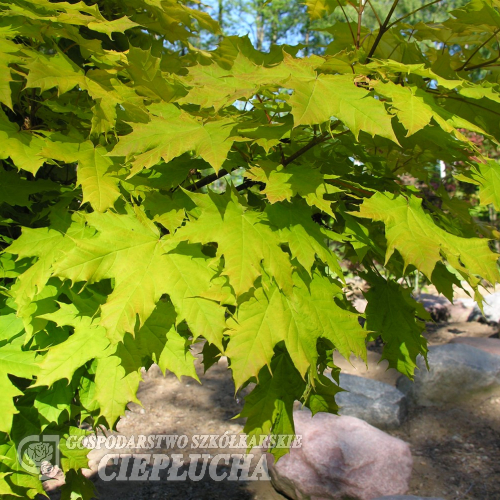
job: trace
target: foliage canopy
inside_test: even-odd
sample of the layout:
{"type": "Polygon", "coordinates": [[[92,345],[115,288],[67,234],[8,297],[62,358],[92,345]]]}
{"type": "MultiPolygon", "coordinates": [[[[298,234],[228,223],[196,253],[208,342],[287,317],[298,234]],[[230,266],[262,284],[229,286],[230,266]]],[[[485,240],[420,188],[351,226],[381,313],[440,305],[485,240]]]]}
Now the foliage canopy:
{"type": "MultiPolygon", "coordinates": [[[[48,0],[5,0],[0,7],[0,280],[0,456],[0,492],[4,498],[33,498],[43,491],[39,478],[19,467],[15,447],[29,434],[85,435],[81,423],[112,429],[136,395],[143,368],[157,362],[161,369],[196,378],[191,347],[204,340],[203,361],[206,370],[223,354],[228,358],[237,390],[251,382],[256,384],[242,411],[248,434],[293,434],[292,405],[297,399],[313,411],[336,411],[337,385],[322,374],[331,367],[336,374],[332,352],[366,357],[366,341],[381,336],[389,365],[412,378],[417,355],[427,353],[422,334],[426,313],[401,283],[418,270],[445,295],[453,300],[453,285],[472,287],[479,302],[481,278],[493,284],[500,278],[491,242],[499,233],[471,217],[468,203],[437,186],[435,197],[425,197],[425,189],[434,183],[439,160],[449,165],[456,179],[478,187],[480,203],[500,209],[500,166],[472,140],[480,136],[494,148],[500,140],[499,46],[500,1],[473,0],[441,23],[406,24],[409,16],[399,14],[397,0],[373,31],[363,25],[363,12],[371,2],[347,2],[359,15],[355,22],[338,21],[326,29],[334,38],[321,55],[301,56],[300,46],[274,46],[266,53],[255,50],[247,38],[221,36],[217,22],[204,12],[176,0],[147,0],[56,2],[48,0]],[[366,314],[359,315],[345,297],[346,265],[370,284],[366,314]],[[193,43],[200,30],[220,38],[217,50],[202,50],[193,43]]],[[[62,449],[62,467],[68,479],[61,498],[90,499],[93,488],[78,470],[86,465],[85,451],[62,449]]],[[[307,0],[312,20],[340,12],[346,1],[307,0]]]]}

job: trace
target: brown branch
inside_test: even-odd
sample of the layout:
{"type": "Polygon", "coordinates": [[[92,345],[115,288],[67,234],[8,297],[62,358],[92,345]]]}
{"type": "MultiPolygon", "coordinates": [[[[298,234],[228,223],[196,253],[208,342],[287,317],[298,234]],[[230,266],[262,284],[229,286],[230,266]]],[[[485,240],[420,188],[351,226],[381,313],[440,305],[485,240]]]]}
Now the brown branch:
{"type": "MultiPolygon", "coordinates": [[[[261,97],[257,93],[257,98],[262,105],[269,124],[270,125],[272,124],[272,120],[270,116],[265,108],[265,106],[261,97]]],[[[279,144],[279,146],[282,162],[285,161],[285,158],[283,150],[281,144],[279,144]]]]}
{"type": "Polygon", "coordinates": [[[365,63],[368,63],[372,57],[381,39],[386,32],[389,28],[388,26],[391,18],[400,0],[394,0],[393,4],[383,24],[380,28],[376,38],[368,55],[365,63]]]}
{"type": "MultiPolygon", "coordinates": [[[[310,142],[283,161],[282,164],[285,167],[294,161],[299,157],[318,144],[324,142],[331,137],[326,131],[318,136],[315,136],[310,142]]],[[[340,121],[336,121],[330,129],[330,131],[334,130],[340,125],[340,121]]]]}
{"type": "Polygon", "coordinates": [[[479,69],[485,67],[496,65],[495,63],[500,59],[500,55],[483,63],[472,66],[464,69],[466,71],[471,71],[475,69],[479,69]]]}
{"type": "Polygon", "coordinates": [[[346,13],[342,5],[339,0],[336,0],[342,11],[345,18],[351,34],[352,38],[354,44],[356,44],[356,38],[352,29],[349,18],[348,18],[346,13]]]}
{"type": "Polygon", "coordinates": [[[438,3],[442,0],[435,0],[431,2],[428,2],[430,3],[424,5],[405,15],[391,23],[387,26],[387,29],[389,29],[404,19],[408,17],[409,17],[417,12],[426,8],[436,3],[438,3]]]}
{"type": "Polygon", "coordinates": [[[361,0],[359,5],[358,12],[357,34],[356,39],[356,49],[359,49],[360,45],[361,31],[361,27],[362,17],[364,9],[364,5],[363,0],[361,0]]]}
{"type": "Polygon", "coordinates": [[[328,133],[324,132],[324,133],[318,136],[313,138],[310,142],[300,149],[291,155],[282,162],[282,165],[285,167],[294,161],[299,157],[315,146],[326,141],[330,137],[328,133]]]}
{"type": "Polygon", "coordinates": [[[220,169],[217,173],[211,174],[201,179],[195,183],[185,188],[186,190],[191,191],[196,191],[201,188],[231,173],[224,169],[220,169]]]}
{"type": "Polygon", "coordinates": [[[382,26],[382,22],[379,17],[378,14],[372,4],[371,0],[367,0],[368,4],[370,5],[371,9],[374,14],[379,25],[380,26],[382,26]]]}
{"type": "Polygon", "coordinates": [[[351,190],[360,192],[360,193],[370,197],[374,194],[372,191],[369,191],[362,188],[357,187],[345,182],[338,179],[329,179],[325,182],[341,185],[340,186],[346,187],[351,190]]]}
{"type": "Polygon", "coordinates": [[[458,72],[464,70],[473,57],[477,54],[480,49],[482,48],[493,38],[500,32],[500,28],[499,28],[486,40],[480,45],[476,48],[465,62],[461,67],[455,70],[456,71],[458,72]]]}

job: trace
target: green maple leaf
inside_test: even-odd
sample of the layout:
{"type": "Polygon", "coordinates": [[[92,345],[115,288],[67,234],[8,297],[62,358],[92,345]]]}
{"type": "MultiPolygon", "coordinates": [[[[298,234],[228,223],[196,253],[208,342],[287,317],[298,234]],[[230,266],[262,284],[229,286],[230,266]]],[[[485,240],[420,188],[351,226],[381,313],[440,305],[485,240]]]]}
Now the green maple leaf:
{"type": "Polygon", "coordinates": [[[266,208],[266,212],[272,225],[278,228],[282,239],[288,242],[293,257],[310,273],[317,256],[321,260],[342,279],[343,274],[335,254],[330,250],[326,241],[326,237],[330,236],[335,236],[333,232],[327,232],[312,220],[312,213],[305,203],[298,199],[294,199],[291,203],[277,203],[266,208]]]}
{"type": "Polygon", "coordinates": [[[366,359],[365,333],[358,323],[357,314],[341,308],[333,299],[334,295],[341,295],[341,288],[315,272],[312,280],[294,273],[293,296],[284,296],[275,285],[266,284],[267,291],[259,287],[252,298],[240,305],[237,315],[227,320],[229,340],[225,353],[231,360],[231,367],[237,389],[250,377],[256,377],[263,366],[270,366],[275,345],[283,340],[296,368],[303,377],[310,367],[315,367],[318,358],[317,341],[322,337],[331,341],[343,356],[349,359],[351,353],[366,359]]]}
{"type": "Polygon", "coordinates": [[[8,40],[4,39],[0,39],[0,102],[6,105],[9,109],[13,110],[12,95],[12,90],[10,84],[13,80],[11,76],[11,70],[10,65],[19,64],[23,64],[23,55],[19,45],[8,40]]]}
{"type": "Polygon", "coordinates": [[[61,500],[90,500],[95,497],[96,493],[95,486],[91,479],[86,478],[81,471],[77,471],[70,469],[66,474],[66,482],[61,488],[61,500]]]}
{"type": "Polygon", "coordinates": [[[227,156],[233,141],[229,139],[231,132],[231,120],[225,119],[203,123],[184,112],[172,104],[164,104],[150,107],[152,114],[150,123],[134,125],[132,133],[121,137],[117,145],[109,154],[113,156],[126,156],[131,163],[130,177],[145,168],[149,168],[155,165],[162,159],[167,162],[189,151],[193,151],[210,164],[218,172],[227,156]]]}
{"type": "Polygon", "coordinates": [[[89,317],[85,317],[76,325],[74,333],[66,341],[51,347],[47,353],[39,363],[39,371],[36,383],[33,387],[44,386],[50,387],[59,380],[64,379],[71,381],[73,375],[78,368],[94,358],[106,356],[105,352],[109,345],[104,328],[94,325],[89,317]]]}
{"type": "Polygon", "coordinates": [[[460,273],[465,277],[473,288],[477,287],[480,280],[473,275],[478,275],[492,283],[497,282],[500,278],[496,264],[498,255],[490,251],[487,239],[473,238],[464,238],[448,233],[435,224],[431,217],[422,208],[422,200],[412,195],[408,198],[378,192],[369,199],[364,200],[359,213],[352,213],[357,216],[385,222],[386,230],[387,246],[386,263],[397,249],[402,256],[406,266],[411,264],[421,271],[430,279],[437,263],[442,261],[443,257],[460,273]]]}
{"type": "Polygon", "coordinates": [[[473,182],[479,186],[479,195],[481,204],[486,205],[493,204],[496,210],[500,211],[500,166],[497,161],[490,160],[485,163],[478,163],[475,168],[471,173],[472,180],[464,176],[460,176],[459,179],[468,182],[473,182]]]}
{"type": "Polygon", "coordinates": [[[29,63],[25,65],[29,71],[26,83],[27,88],[40,88],[41,92],[52,88],[57,87],[60,94],[64,94],[77,86],[86,87],[86,79],[84,71],[75,64],[71,59],[59,51],[52,55],[47,55],[40,52],[36,52],[31,59],[29,63]]]}
{"type": "Polygon", "coordinates": [[[315,206],[321,210],[333,216],[331,205],[331,201],[325,200],[324,195],[341,192],[343,191],[325,182],[329,179],[335,178],[336,176],[321,173],[319,169],[306,169],[301,165],[291,165],[284,168],[283,166],[267,171],[264,169],[257,167],[251,169],[246,173],[246,177],[257,181],[266,183],[266,188],[262,191],[267,197],[271,204],[285,200],[290,201],[292,197],[298,195],[304,198],[310,206],[315,206]]]}
{"type": "Polygon", "coordinates": [[[69,384],[68,386],[65,380],[59,380],[48,390],[38,394],[34,402],[34,406],[42,417],[48,422],[41,427],[43,428],[50,423],[54,423],[58,424],[62,413],[66,411],[69,416],[71,409],[71,404],[74,397],[74,392],[69,384]]]}
{"type": "Polygon", "coordinates": [[[416,87],[404,87],[390,82],[385,84],[378,83],[375,88],[380,94],[392,99],[393,106],[400,121],[408,131],[408,136],[413,134],[425,126],[429,124],[432,118],[444,130],[449,133],[453,133],[459,139],[467,142],[468,140],[460,130],[464,128],[482,134],[487,134],[484,130],[468,120],[455,113],[449,111],[438,105],[433,96],[416,87]]]}
{"type": "Polygon", "coordinates": [[[20,130],[17,124],[10,122],[2,110],[0,110],[0,159],[10,158],[17,168],[25,170],[35,175],[44,162],[44,158],[39,155],[44,146],[44,142],[36,133],[20,130]]]}
{"type": "Polygon", "coordinates": [[[383,103],[373,98],[368,91],[356,86],[351,75],[320,75],[315,78],[307,79],[292,79],[286,85],[295,91],[289,101],[292,108],[295,127],[305,124],[310,125],[324,123],[335,117],[343,122],[351,131],[357,139],[361,130],[372,136],[379,135],[398,143],[391,124],[391,115],[387,112],[383,103]]]}
{"type": "Polygon", "coordinates": [[[103,212],[113,206],[120,193],[118,186],[119,178],[109,174],[109,172],[113,166],[113,162],[110,158],[106,156],[106,149],[102,147],[95,148],[90,144],[91,147],[85,151],[80,151],[78,158],[78,168],[77,175],[78,183],[82,185],[83,195],[83,202],[89,202],[97,212],[103,212]]]}
{"type": "Polygon", "coordinates": [[[167,369],[172,372],[180,379],[183,375],[191,377],[200,382],[194,366],[194,357],[190,351],[190,342],[184,337],[178,333],[173,326],[167,333],[167,341],[157,363],[164,373],[167,369]]]}
{"type": "Polygon", "coordinates": [[[209,268],[204,254],[176,252],[164,246],[157,228],[138,210],[135,215],[119,215],[108,212],[103,214],[94,213],[87,217],[88,223],[99,231],[93,238],[75,239],[75,246],[55,265],[54,274],[69,279],[73,282],[82,281],[93,283],[109,278],[115,278],[114,289],[101,309],[100,325],[104,326],[112,343],[118,343],[126,332],[134,333],[137,314],[142,325],[151,314],[163,294],[167,292],[179,313],[179,320],[186,319],[196,335],[207,335],[215,343],[220,343],[224,324],[224,309],[216,303],[199,296],[209,288],[213,272],[209,268]]]}
{"type": "Polygon", "coordinates": [[[231,367],[236,389],[240,387],[245,381],[252,377],[257,377],[262,368],[266,365],[270,366],[274,351],[274,347],[279,341],[284,340],[284,330],[279,323],[278,308],[282,309],[281,294],[278,288],[274,286],[266,294],[263,289],[259,287],[252,298],[239,306],[237,318],[228,318],[228,324],[230,340],[225,353],[231,360],[231,367]]]}
{"type": "Polygon", "coordinates": [[[299,399],[305,388],[305,384],[286,353],[281,352],[274,358],[270,368],[263,367],[259,375],[259,383],[245,399],[245,405],[238,417],[247,418],[243,431],[250,437],[254,436],[259,437],[263,435],[267,436],[270,432],[291,435],[295,434],[292,415],[294,400],[299,399]]]}
{"type": "Polygon", "coordinates": [[[16,348],[11,345],[0,347],[0,367],[1,371],[0,382],[0,402],[2,409],[0,420],[0,431],[10,433],[12,425],[12,419],[13,415],[19,413],[13,401],[14,398],[22,394],[10,380],[8,374],[18,377],[30,379],[38,373],[38,368],[35,363],[36,355],[35,351],[23,351],[19,348],[16,348]]]}
{"type": "Polygon", "coordinates": [[[124,414],[127,404],[131,402],[140,403],[136,396],[141,376],[137,371],[127,373],[121,362],[121,357],[112,354],[107,357],[100,358],[98,361],[95,378],[96,389],[95,396],[100,408],[100,418],[104,418],[109,428],[114,428],[118,419],[124,414]]]}
{"type": "Polygon", "coordinates": [[[319,412],[338,413],[339,408],[335,400],[335,396],[343,390],[339,386],[333,383],[331,379],[319,373],[317,383],[311,390],[305,404],[311,411],[313,416],[319,412]]]}
{"type": "Polygon", "coordinates": [[[415,318],[419,305],[411,296],[411,291],[402,287],[394,281],[387,281],[376,276],[370,276],[370,290],[364,295],[368,301],[366,310],[367,328],[381,335],[385,344],[381,359],[387,359],[389,366],[412,379],[416,366],[416,359],[419,354],[426,356],[427,350],[427,341],[422,335],[426,323],[415,318]]]}
{"type": "Polygon", "coordinates": [[[224,269],[222,274],[228,277],[236,295],[239,296],[252,288],[256,279],[262,274],[262,268],[274,277],[279,287],[287,293],[291,292],[292,280],[288,257],[279,246],[281,241],[277,233],[272,231],[268,224],[264,215],[244,207],[234,191],[228,190],[225,195],[217,195],[211,192],[207,195],[191,194],[190,197],[201,210],[201,215],[178,230],[175,235],[174,240],[187,240],[193,243],[207,243],[214,242],[218,244],[217,255],[224,256],[224,269]]]}
{"type": "Polygon", "coordinates": [[[29,181],[20,177],[17,173],[0,168],[0,199],[4,203],[14,206],[20,206],[31,207],[32,203],[30,196],[38,193],[50,191],[59,192],[59,185],[50,181],[41,179],[34,181],[29,181]]]}

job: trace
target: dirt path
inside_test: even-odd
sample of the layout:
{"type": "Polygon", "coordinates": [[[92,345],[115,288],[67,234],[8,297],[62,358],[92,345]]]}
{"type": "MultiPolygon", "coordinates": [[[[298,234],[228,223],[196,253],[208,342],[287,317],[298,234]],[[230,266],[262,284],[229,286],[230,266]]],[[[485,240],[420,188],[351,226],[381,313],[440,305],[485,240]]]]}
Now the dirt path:
{"type": "MultiPolygon", "coordinates": [[[[390,433],[410,443],[414,459],[414,470],[408,494],[427,496],[440,496],[447,500],[500,500],[500,390],[493,394],[482,394],[467,403],[448,408],[414,408],[401,428],[390,433]]],[[[164,377],[155,368],[146,374],[138,395],[144,407],[132,403],[126,417],[119,422],[118,431],[124,435],[178,434],[187,435],[190,443],[194,434],[236,434],[242,431],[242,422],[231,418],[242,410],[243,401],[233,396],[234,388],[226,362],[222,360],[202,376],[202,366],[197,366],[203,385],[185,377],[180,383],[171,373],[164,377]]],[[[268,481],[214,481],[207,475],[200,481],[167,481],[164,477],[159,481],[115,481],[107,482],[97,479],[96,484],[102,500],[174,499],[179,500],[277,500],[285,498],[276,493],[268,481]]],[[[394,384],[398,375],[394,370],[386,370],[386,362],[378,363],[381,355],[370,350],[368,371],[362,362],[353,359],[352,364],[340,358],[336,360],[344,371],[394,384]]],[[[445,343],[457,335],[490,336],[495,330],[485,325],[466,323],[434,328],[427,334],[431,344],[445,343]]],[[[161,450],[169,455],[173,453],[182,454],[186,460],[189,453],[243,453],[237,449],[202,449],[192,450],[188,448],[161,450]]],[[[230,466],[221,465],[217,469],[219,474],[230,471],[230,466]]],[[[117,470],[116,466],[109,465],[107,471],[117,470]]],[[[93,458],[99,460],[99,453],[93,451],[93,458]]],[[[259,456],[258,450],[253,464],[257,463],[259,456]]],[[[127,450],[136,453],[144,450],[127,450]]]]}

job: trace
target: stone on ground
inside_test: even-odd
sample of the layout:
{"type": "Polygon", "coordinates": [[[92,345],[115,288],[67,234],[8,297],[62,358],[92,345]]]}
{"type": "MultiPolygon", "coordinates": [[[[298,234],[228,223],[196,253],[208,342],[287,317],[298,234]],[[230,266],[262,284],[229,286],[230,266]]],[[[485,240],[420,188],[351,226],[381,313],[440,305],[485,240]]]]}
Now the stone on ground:
{"type": "Polygon", "coordinates": [[[468,320],[477,320],[482,318],[489,323],[499,323],[500,319],[500,293],[497,292],[492,294],[485,297],[483,301],[483,310],[484,314],[482,313],[477,304],[475,304],[472,312],[468,320]]]}
{"type": "Polygon", "coordinates": [[[409,495],[411,496],[399,495],[388,496],[380,497],[372,500],[444,500],[443,498],[433,497],[425,497],[415,496],[409,495]]]}
{"type": "Polygon", "coordinates": [[[313,417],[309,411],[296,411],[294,415],[296,434],[302,436],[302,447],[294,448],[274,465],[270,465],[270,473],[274,487],[290,498],[296,500],[337,500],[348,498],[359,500],[370,500],[379,496],[395,494],[403,494],[408,490],[413,462],[409,446],[406,442],[391,436],[359,419],[348,416],[338,416],[320,412],[313,417]]]}
{"type": "Polygon", "coordinates": [[[466,344],[452,343],[443,345],[430,347],[428,357],[430,370],[428,372],[423,357],[417,358],[418,369],[415,373],[415,378],[413,383],[405,377],[398,378],[397,387],[409,397],[414,403],[424,406],[438,406],[459,401],[483,391],[500,386],[500,357],[489,353],[466,344]]]}
{"type": "Polygon", "coordinates": [[[407,399],[405,395],[401,391],[390,385],[385,383],[358,376],[340,373],[340,387],[349,392],[341,392],[336,397],[336,402],[341,408],[339,412],[340,414],[359,418],[378,428],[387,429],[397,428],[402,424],[407,415],[408,410],[407,399]]]}
{"type": "Polygon", "coordinates": [[[494,355],[500,356],[500,338],[491,338],[469,337],[456,337],[449,342],[451,343],[464,344],[469,345],[476,348],[494,355]]]}

